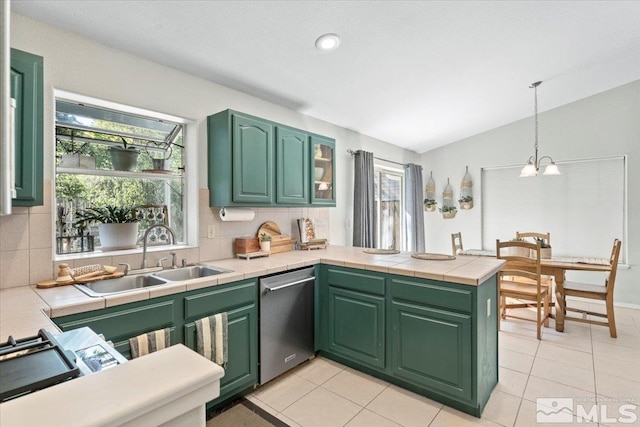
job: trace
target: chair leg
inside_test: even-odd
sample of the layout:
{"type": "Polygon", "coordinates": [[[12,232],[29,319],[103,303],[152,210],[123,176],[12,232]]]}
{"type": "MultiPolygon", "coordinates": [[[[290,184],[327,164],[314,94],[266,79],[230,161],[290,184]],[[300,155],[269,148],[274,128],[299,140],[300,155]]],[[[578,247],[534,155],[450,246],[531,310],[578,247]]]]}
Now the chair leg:
{"type": "Polygon", "coordinates": [[[610,336],[617,339],[617,334],[615,322],[614,308],[613,303],[613,299],[612,295],[608,295],[606,301],[606,307],[607,319],[609,326],[610,332],[610,336]]]}
{"type": "Polygon", "coordinates": [[[545,297],[544,306],[543,304],[544,316],[544,326],[548,328],[549,326],[549,322],[550,316],[549,316],[551,308],[550,307],[550,294],[547,293],[545,297]]]}
{"type": "Polygon", "coordinates": [[[537,318],[536,322],[537,338],[539,340],[541,340],[541,334],[542,322],[543,324],[541,317],[541,310],[542,300],[541,302],[540,297],[538,294],[537,303],[537,318]]]}
{"type": "Polygon", "coordinates": [[[499,316],[503,319],[507,318],[506,317],[506,297],[502,296],[500,298],[500,310],[499,316]]]}

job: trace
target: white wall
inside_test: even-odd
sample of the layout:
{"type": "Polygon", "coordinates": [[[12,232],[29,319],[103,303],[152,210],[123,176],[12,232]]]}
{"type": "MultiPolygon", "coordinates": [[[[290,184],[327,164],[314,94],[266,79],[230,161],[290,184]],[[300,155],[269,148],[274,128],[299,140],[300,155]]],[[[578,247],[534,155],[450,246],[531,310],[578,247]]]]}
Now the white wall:
{"type": "Polygon", "coordinates": [[[345,219],[352,216],[353,183],[353,162],[346,149],[373,151],[378,156],[401,162],[409,161],[418,162],[420,158],[418,154],[308,116],[185,73],[123,52],[16,14],[12,14],[11,37],[11,46],[23,50],[43,56],[45,69],[45,137],[45,178],[51,179],[53,175],[53,88],[196,120],[198,130],[197,141],[199,153],[198,173],[199,187],[206,188],[206,116],[230,108],[330,137],[336,138],[336,160],[337,208],[330,208],[331,242],[335,244],[351,244],[351,230],[345,230],[345,219]]]}
{"type": "MultiPolygon", "coordinates": [[[[610,156],[628,155],[628,236],[611,236],[611,242],[616,237],[621,238],[628,251],[630,269],[619,269],[615,289],[615,300],[620,303],[640,306],[640,272],[637,267],[640,254],[640,130],[640,80],[539,114],[539,148],[541,155],[549,155],[557,161],[610,156]]],[[[534,129],[533,118],[528,118],[421,154],[426,180],[431,170],[436,181],[439,204],[447,177],[451,177],[455,198],[459,196],[460,182],[467,164],[474,182],[474,209],[467,211],[459,210],[455,219],[444,220],[439,213],[425,213],[427,251],[450,253],[450,233],[462,231],[464,248],[481,248],[481,168],[486,167],[524,164],[529,156],[533,154],[534,129]]],[[[611,247],[605,247],[597,256],[608,258],[611,247]]],[[[539,99],[542,107],[544,97],[540,92],[539,99]]],[[[544,180],[544,176],[529,179],[544,180]]]]}

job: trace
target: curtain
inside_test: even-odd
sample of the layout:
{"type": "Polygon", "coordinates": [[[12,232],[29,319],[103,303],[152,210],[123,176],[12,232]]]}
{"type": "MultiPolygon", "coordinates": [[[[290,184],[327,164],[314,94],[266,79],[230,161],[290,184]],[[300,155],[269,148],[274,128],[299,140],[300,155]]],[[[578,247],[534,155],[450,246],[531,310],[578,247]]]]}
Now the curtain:
{"type": "Polygon", "coordinates": [[[353,230],[353,246],[371,248],[376,248],[376,216],[374,186],[374,160],[373,153],[359,150],[354,154],[354,207],[353,230]]]}
{"type": "Polygon", "coordinates": [[[424,223],[423,192],[422,167],[414,164],[405,164],[405,176],[404,185],[405,235],[404,250],[414,252],[425,252],[424,223]]]}

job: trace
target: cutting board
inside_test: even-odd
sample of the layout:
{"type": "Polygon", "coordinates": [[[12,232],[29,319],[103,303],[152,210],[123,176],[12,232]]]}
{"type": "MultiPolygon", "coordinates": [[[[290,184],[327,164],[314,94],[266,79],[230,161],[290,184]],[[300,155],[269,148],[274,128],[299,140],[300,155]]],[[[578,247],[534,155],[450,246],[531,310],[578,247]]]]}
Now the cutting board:
{"type": "Polygon", "coordinates": [[[293,245],[294,241],[287,235],[282,235],[279,226],[275,222],[271,221],[267,221],[261,225],[259,229],[257,234],[258,238],[262,233],[269,235],[271,238],[271,253],[278,253],[285,252],[293,250],[293,245]]]}

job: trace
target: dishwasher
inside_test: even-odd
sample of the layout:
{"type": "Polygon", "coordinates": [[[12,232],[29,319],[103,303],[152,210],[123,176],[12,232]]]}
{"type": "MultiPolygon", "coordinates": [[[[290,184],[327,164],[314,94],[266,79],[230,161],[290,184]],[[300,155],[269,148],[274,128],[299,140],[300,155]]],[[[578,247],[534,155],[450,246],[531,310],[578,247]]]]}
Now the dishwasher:
{"type": "Polygon", "coordinates": [[[260,279],[260,384],[264,384],[288,370],[309,359],[314,353],[314,294],[315,284],[314,267],[293,271],[260,279]]]}

